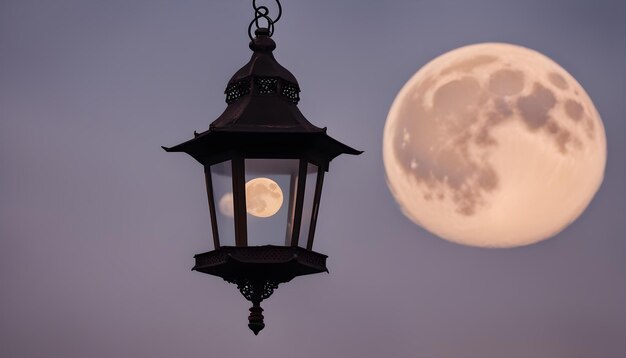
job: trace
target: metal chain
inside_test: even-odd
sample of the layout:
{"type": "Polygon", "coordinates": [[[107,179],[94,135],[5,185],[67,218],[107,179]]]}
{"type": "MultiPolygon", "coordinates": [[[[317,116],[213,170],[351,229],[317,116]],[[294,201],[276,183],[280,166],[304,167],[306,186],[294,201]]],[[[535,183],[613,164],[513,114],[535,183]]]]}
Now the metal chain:
{"type": "Polygon", "coordinates": [[[253,0],[252,3],[255,13],[254,19],[250,23],[248,29],[248,34],[251,40],[254,38],[252,30],[252,26],[255,25],[256,29],[260,29],[261,25],[259,23],[260,20],[265,20],[267,23],[267,28],[269,32],[270,38],[274,32],[274,24],[279,21],[282,14],[282,7],[279,0],[275,0],[278,7],[278,15],[273,20],[269,15],[269,8],[266,6],[258,6],[255,0],[253,0]]]}

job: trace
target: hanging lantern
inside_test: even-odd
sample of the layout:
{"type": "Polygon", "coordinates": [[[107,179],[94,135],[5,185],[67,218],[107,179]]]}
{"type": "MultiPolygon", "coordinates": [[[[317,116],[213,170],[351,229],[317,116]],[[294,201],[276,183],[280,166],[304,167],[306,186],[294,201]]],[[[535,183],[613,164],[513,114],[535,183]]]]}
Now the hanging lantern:
{"type": "Polygon", "coordinates": [[[271,38],[275,23],[280,17],[280,2],[278,16],[272,21],[265,6],[258,7],[253,1],[255,16],[248,29],[251,40],[249,47],[253,52],[251,60],[233,75],[225,90],[227,107],[205,132],[195,133],[193,139],[169,148],[163,147],[168,152],[186,152],[204,166],[205,178],[213,240],[214,250],[196,255],[194,270],[217,276],[236,285],[245,298],[253,303],[249,318],[249,327],[256,334],[264,328],[261,301],[269,297],[280,283],[288,282],[295,277],[327,271],[325,255],[312,251],[324,178],[331,160],[341,154],[357,155],[362,153],[328,136],[326,129],[317,127],[309,122],[298,109],[300,87],[295,77],[277,62],[273,55],[276,44],[271,38]],[[259,27],[259,20],[267,20],[267,27],[259,27]],[[257,27],[253,37],[251,32],[253,25],[257,27]]]}

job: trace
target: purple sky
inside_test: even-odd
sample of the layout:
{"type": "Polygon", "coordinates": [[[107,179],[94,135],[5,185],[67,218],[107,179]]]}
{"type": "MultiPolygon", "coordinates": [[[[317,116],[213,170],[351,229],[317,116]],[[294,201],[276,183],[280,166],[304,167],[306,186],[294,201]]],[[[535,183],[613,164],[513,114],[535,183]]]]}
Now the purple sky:
{"type": "Polygon", "coordinates": [[[244,357],[253,354],[264,357],[573,358],[623,358],[626,353],[626,83],[626,3],[620,1],[520,0],[396,1],[283,1],[284,13],[276,27],[277,59],[295,74],[302,86],[300,109],[317,126],[328,126],[330,135],[366,152],[361,157],[341,157],[333,162],[325,183],[315,249],[328,255],[330,273],[300,278],[281,286],[264,305],[267,327],[256,337],[246,328],[248,303],[233,286],[217,278],[190,271],[194,254],[212,249],[201,165],[184,155],[166,154],[159,146],[176,144],[203,129],[225,109],[223,91],[230,76],[250,58],[246,28],[252,16],[250,1],[74,0],[0,0],[0,354],[3,358],[42,357],[244,357]],[[609,156],[604,183],[586,212],[574,224],[551,240],[529,247],[506,250],[486,250],[455,245],[436,238],[411,223],[400,212],[385,184],[381,155],[382,128],[390,105],[400,87],[417,69],[439,54],[463,45],[489,41],[512,42],[546,53],[579,80],[596,104],[606,126],[609,156]]]}

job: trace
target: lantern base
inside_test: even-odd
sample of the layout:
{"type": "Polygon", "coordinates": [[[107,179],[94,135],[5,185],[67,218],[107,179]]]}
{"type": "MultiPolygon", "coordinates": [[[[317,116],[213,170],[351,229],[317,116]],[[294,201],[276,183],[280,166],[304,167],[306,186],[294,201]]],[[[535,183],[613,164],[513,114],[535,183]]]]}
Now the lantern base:
{"type": "Polygon", "coordinates": [[[295,277],[323,272],[328,272],[326,265],[327,256],[322,254],[299,247],[266,245],[264,246],[238,247],[224,246],[216,250],[200,254],[194,256],[196,263],[193,270],[220,277],[227,281],[232,282],[264,280],[279,283],[287,282],[295,277]]]}
{"type": "Polygon", "coordinates": [[[229,282],[235,284],[243,296],[249,301],[253,303],[250,313],[248,327],[256,334],[265,327],[260,302],[270,297],[279,284],[290,281],[294,277],[328,271],[326,267],[326,255],[298,247],[292,247],[267,245],[265,246],[239,247],[225,246],[213,251],[200,254],[194,256],[196,263],[193,270],[220,277],[229,282]]]}

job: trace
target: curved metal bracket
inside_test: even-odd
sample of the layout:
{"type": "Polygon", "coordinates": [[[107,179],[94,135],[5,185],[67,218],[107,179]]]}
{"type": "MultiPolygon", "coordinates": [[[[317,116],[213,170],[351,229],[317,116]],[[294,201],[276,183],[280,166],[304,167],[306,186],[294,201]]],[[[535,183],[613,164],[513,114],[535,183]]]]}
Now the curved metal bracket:
{"type": "Polygon", "coordinates": [[[256,0],[253,0],[253,7],[255,11],[255,15],[253,20],[250,23],[248,27],[248,34],[251,40],[253,40],[252,26],[255,25],[256,29],[260,29],[261,25],[259,24],[259,20],[264,19],[267,23],[267,28],[269,32],[270,38],[274,32],[274,24],[279,21],[282,15],[282,7],[279,0],[275,0],[278,7],[278,14],[273,20],[269,15],[269,8],[266,6],[259,6],[256,4],[256,0]]]}

